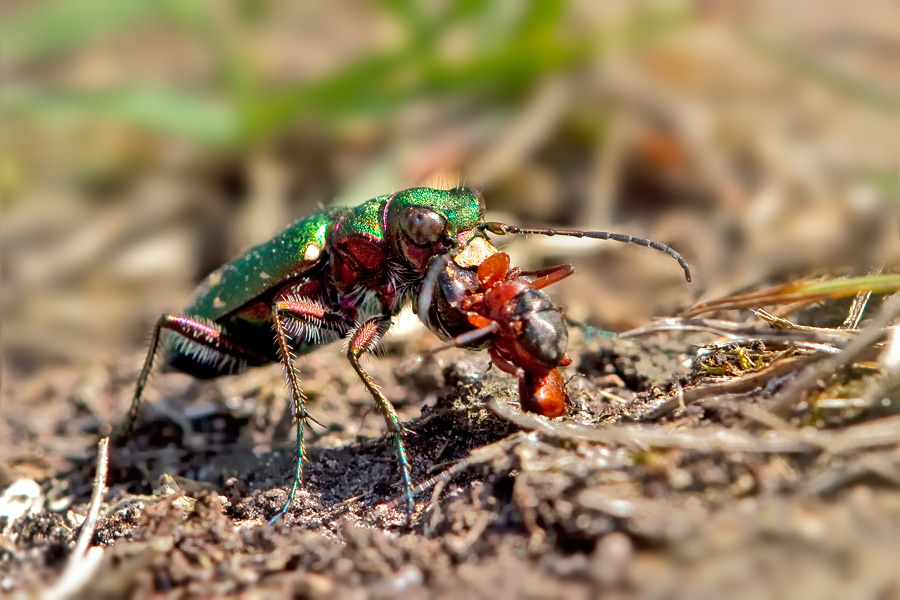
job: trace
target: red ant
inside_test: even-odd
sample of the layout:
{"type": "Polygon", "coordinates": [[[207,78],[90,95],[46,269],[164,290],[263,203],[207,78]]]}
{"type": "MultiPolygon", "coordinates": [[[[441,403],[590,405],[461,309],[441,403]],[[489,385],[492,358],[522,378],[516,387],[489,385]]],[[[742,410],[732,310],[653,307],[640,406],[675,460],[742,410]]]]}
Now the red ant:
{"type": "MultiPolygon", "coordinates": [[[[568,397],[563,377],[557,367],[571,365],[571,358],[565,353],[568,338],[563,309],[554,305],[548,296],[539,290],[574,274],[574,267],[568,264],[532,271],[510,268],[510,255],[499,251],[485,237],[475,236],[463,247],[433,259],[419,293],[417,311],[420,320],[449,343],[430,352],[426,356],[451,347],[488,348],[493,364],[518,378],[522,409],[553,418],[565,414],[568,397]]],[[[655,249],[675,259],[683,269],[687,281],[691,281],[690,269],[682,256],[669,246],[647,239],[613,232],[524,228],[497,222],[483,222],[479,229],[498,235],[523,234],[556,235],[631,243],[655,249]]]]}
{"type": "Polygon", "coordinates": [[[553,305],[549,297],[540,290],[573,274],[574,267],[568,264],[535,271],[523,271],[518,268],[510,268],[510,256],[486,244],[476,242],[471,254],[489,255],[478,263],[475,271],[471,270],[470,257],[460,260],[461,254],[450,258],[440,257],[433,263],[419,298],[419,317],[449,343],[425,354],[430,355],[451,347],[482,349],[487,347],[493,364],[518,379],[522,410],[550,417],[565,415],[568,398],[564,379],[558,367],[571,365],[572,360],[566,353],[568,335],[562,308],[553,305]]]}

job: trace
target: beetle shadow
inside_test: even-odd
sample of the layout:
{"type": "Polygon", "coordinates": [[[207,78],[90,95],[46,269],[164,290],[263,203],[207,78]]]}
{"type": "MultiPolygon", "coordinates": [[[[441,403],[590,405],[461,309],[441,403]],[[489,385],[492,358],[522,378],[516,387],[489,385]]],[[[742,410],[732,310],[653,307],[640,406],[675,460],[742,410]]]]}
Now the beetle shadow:
{"type": "MultiPolygon", "coordinates": [[[[182,391],[142,407],[134,432],[128,439],[110,444],[107,501],[113,505],[137,499],[160,500],[174,486],[192,498],[206,490],[225,496],[230,503],[226,511],[234,519],[269,518],[282,509],[292,482],[295,456],[291,432],[285,432],[284,422],[270,421],[257,406],[249,409],[230,407],[209,382],[193,382],[182,391]]],[[[306,428],[308,460],[304,465],[303,484],[287,521],[303,523],[305,527],[334,522],[350,511],[367,521],[383,519],[374,507],[401,496],[400,474],[393,442],[388,435],[355,436],[314,426],[306,428]],[[332,434],[346,442],[334,447],[322,447],[321,439],[332,434]]],[[[494,369],[488,373],[482,356],[479,360],[453,362],[442,370],[443,387],[434,404],[408,408],[406,441],[415,484],[430,478],[451,463],[466,458],[473,449],[493,443],[516,429],[485,409],[487,398],[501,394],[515,400],[514,380],[494,369]]],[[[75,503],[87,502],[91,494],[96,456],[92,453],[61,478],[68,483],[68,494],[75,503]]],[[[393,516],[401,523],[402,509],[393,516]]]]}

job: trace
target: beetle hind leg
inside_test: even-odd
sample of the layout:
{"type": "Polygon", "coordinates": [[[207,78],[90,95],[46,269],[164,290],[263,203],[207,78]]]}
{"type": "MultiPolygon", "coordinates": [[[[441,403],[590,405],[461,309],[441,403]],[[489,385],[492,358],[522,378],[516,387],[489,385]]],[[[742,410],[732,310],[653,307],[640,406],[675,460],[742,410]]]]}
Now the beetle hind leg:
{"type": "Polygon", "coordinates": [[[245,348],[217,327],[194,318],[163,313],[158,319],[153,329],[147,354],[136,384],[134,393],[125,424],[114,437],[118,440],[127,439],[132,434],[136,421],[144,390],[158,352],[163,330],[171,331],[195,346],[204,349],[212,355],[219,355],[238,362],[266,362],[265,358],[245,348]]]}

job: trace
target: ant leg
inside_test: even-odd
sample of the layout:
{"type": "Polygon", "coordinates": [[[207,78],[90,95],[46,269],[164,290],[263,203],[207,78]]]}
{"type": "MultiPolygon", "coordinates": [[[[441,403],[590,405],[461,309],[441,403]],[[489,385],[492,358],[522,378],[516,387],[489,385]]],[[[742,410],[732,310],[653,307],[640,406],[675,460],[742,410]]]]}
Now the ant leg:
{"type": "Polygon", "coordinates": [[[574,265],[566,264],[538,270],[525,272],[521,272],[520,275],[537,277],[531,282],[531,286],[535,289],[541,289],[558,282],[572,275],[575,271],[574,265]]]}
{"type": "Polygon", "coordinates": [[[496,320],[487,325],[470,331],[457,336],[447,342],[429,350],[418,356],[415,360],[417,363],[448,349],[464,347],[474,343],[496,332],[500,327],[496,320]]]}
{"type": "Polygon", "coordinates": [[[186,317],[169,314],[162,314],[154,326],[148,351],[136,384],[126,423],[115,436],[116,441],[129,438],[133,432],[144,389],[149,378],[158,349],[163,329],[169,330],[193,342],[239,361],[267,362],[265,358],[245,348],[229,337],[217,327],[186,317]]]}
{"type": "Polygon", "coordinates": [[[439,353],[449,349],[463,347],[474,343],[496,332],[499,328],[499,324],[492,321],[489,325],[473,330],[457,336],[447,342],[430,349],[401,365],[397,372],[402,376],[406,376],[410,374],[415,367],[419,365],[427,359],[439,353]]]}
{"type": "Polygon", "coordinates": [[[494,345],[488,350],[493,364],[503,371],[514,376],[518,379],[522,379],[525,377],[525,373],[523,369],[513,364],[499,353],[498,349],[494,345]]]}
{"type": "Polygon", "coordinates": [[[481,229],[498,235],[513,234],[536,234],[550,236],[556,235],[580,238],[586,238],[602,240],[609,240],[626,243],[631,243],[651,248],[664,253],[677,261],[682,268],[688,282],[692,281],[690,269],[685,259],[676,251],[667,245],[644,238],[635,237],[627,234],[599,231],[568,230],[547,228],[524,228],[497,222],[486,222],[480,225],[481,229]]]}
{"type": "Polygon", "coordinates": [[[268,523],[272,524],[288,512],[302,482],[302,466],[306,456],[303,432],[305,422],[309,417],[305,405],[307,398],[300,386],[299,376],[294,361],[295,356],[290,346],[283,315],[289,316],[302,322],[307,326],[315,329],[328,326],[337,327],[345,323],[341,316],[328,311],[316,302],[300,299],[275,301],[272,308],[272,316],[279,353],[291,394],[293,418],[296,429],[296,463],[294,477],[290,493],[282,510],[270,519],[268,523]]]}
{"type": "Polygon", "coordinates": [[[403,438],[403,427],[394,407],[385,395],[380,391],[372,378],[363,368],[360,363],[360,357],[374,348],[392,324],[390,318],[386,316],[376,316],[359,326],[350,336],[347,349],[347,357],[356,372],[376,402],[385,420],[387,430],[393,437],[396,451],[400,465],[407,510],[407,526],[411,525],[412,517],[415,506],[412,495],[411,470],[403,438]]]}

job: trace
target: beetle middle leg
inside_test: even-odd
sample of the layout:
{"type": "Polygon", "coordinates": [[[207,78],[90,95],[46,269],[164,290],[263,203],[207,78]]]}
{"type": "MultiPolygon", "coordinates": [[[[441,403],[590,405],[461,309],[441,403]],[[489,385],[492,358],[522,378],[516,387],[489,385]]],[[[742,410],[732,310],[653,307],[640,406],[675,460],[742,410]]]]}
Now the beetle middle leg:
{"type": "Polygon", "coordinates": [[[348,359],[356,372],[376,402],[384,418],[388,432],[392,435],[400,465],[407,508],[407,523],[411,522],[414,506],[411,481],[411,470],[403,438],[403,427],[394,407],[387,397],[380,391],[372,378],[363,368],[360,363],[360,357],[375,348],[380,340],[391,326],[391,320],[389,316],[377,316],[363,323],[352,333],[348,341],[347,354],[348,359]]]}
{"type": "Polygon", "coordinates": [[[291,393],[293,418],[296,429],[296,461],[295,472],[291,490],[283,509],[269,520],[270,525],[287,513],[291,506],[302,481],[302,466],[306,456],[303,432],[305,422],[309,417],[305,405],[307,398],[300,386],[299,376],[294,363],[294,354],[290,346],[289,338],[285,316],[301,321],[308,328],[308,332],[313,334],[322,329],[329,329],[342,331],[348,326],[342,316],[328,310],[317,303],[303,299],[277,300],[272,307],[272,316],[279,353],[291,393]]]}

